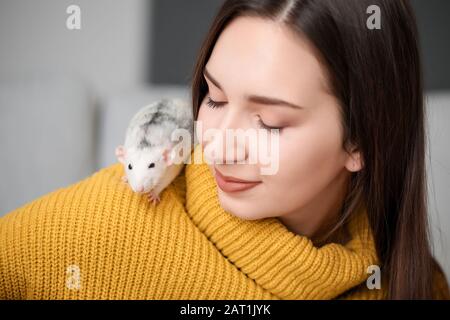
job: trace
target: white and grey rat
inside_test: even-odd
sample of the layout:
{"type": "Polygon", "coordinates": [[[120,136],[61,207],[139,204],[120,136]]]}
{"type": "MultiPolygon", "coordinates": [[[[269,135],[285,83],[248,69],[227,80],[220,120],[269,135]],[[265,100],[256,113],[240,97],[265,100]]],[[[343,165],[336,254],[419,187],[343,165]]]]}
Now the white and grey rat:
{"type": "Polygon", "coordinates": [[[149,200],[155,204],[160,201],[159,195],[177,176],[184,167],[184,162],[190,155],[193,145],[193,114],[191,105],[182,99],[161,99],[142,108],[132,118],[126,131],[125,144],[117,147],[115,151],[118,160],[124,165],[125,175],[121,179],[130,185],[131,189],[135,192],[148,195],[149,200]],[[172,133],[177,129],[182,129],[189,134],[186,141],[173,141],[172,133]],[[180,147],[184,148],[180,157],[180,147]],[[177,161],[173,160],[178,157],[177,161]]]}

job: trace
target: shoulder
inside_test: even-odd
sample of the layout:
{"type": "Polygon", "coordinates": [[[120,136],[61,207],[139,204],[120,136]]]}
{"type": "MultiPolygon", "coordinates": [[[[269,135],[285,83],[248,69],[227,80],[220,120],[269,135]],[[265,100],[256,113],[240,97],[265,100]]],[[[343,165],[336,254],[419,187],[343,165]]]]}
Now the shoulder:
{"type": "Polygon", "coordinates": [[[445,274],[441,268],[437,263],[435,260],[435,268],[433,282],[433,293],[434,299],[441,300],[450,300],[450,294],[448,282],[446,278],[445,274]]]}
{"type": "Polygon", "coordinates": [[[53,191],[30,202],[8,213],[0,219],[0,297],[13,297],[27,291],[31,285],[38,287],[44,283],[49,275],[56,275],[64,277],[66,268],[72,264],[86,264],[85,269],[97,272],[102,265],[107,266],[106,262],[114,255],[126,265],[130,262],[125,259],[132,259],[137,255],[153,254],[163,240],[167,242],[164,237],[171,222],[180,223],[186,219],[182,198],[184,176],[179,176],[161,193],[161,202],[155,206],[144,196],[132,192],[128,186],[122,182],[123,168],[120,162],[101,169],[90,176],[76,183],[53,191]],[[162,235],[155,239],[155,234],[162,235]],[[29,279],[31,274],[33,281],[29,279]]]}
{"type": "MultiPolygon", "coordinates": [[[[65,187],[59,188],[32,201],[8,213],[0,219],[0,226],[3,228],[13,223],[20,224],[21,227],[26,227],[33,223],[35,225],[52,219],[53,222],[61,220],[68,223],[75,219],[79,221],[86,218],[90,215],[98,216],[103,212],[108,212],[110,217],[122,212],[139,211],[143,210],[147,212],[152,211],[156,208],[146,201],[146,197],[132,192],[128,185],[122,182],[121,178],[124,173],[122,164],[117,163],[101,169],[89,176],[75,183],[65,187]]],[[[165,189],[178,201],[182,202],[185,189],[184,178],[184,169],[180,175],[165,189]]]]}
{"type": "Polygon", "coordinates": [[[86,218],[86,215],[103,210],[107,203],[116,204],[132,199],[132,195],[126,191],[125,185],[121,182],[120,177],[122,170],[120,162],[101,169],[89,176],[73,184],[63,187],[57,189],[33,200],[10,212],[0,219],[0,227],[5,228],[13,226],[23,229],[27,228],[48,225],[51,220],[53,225],[57,222],[69,223],[76,219],[86,218]]]}

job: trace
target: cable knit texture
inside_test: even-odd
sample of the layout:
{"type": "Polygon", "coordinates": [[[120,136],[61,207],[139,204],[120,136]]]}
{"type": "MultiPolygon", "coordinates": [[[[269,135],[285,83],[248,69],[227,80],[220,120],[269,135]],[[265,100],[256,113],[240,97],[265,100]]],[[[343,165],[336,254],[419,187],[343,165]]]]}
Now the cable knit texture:
{"type": "Polygon", "coordinates": [[[365,212],[356,213],[349,225],[351,240],[344,245],[332,243],[316,248],[308,238],[291,233],[277,218],[248,221],[236,217],[224,211],[219,204],[215,180],[207,164],[187,164],[182,172],[161,195],[161,202],[154,207],[146,197],[132,192],[128,186],[121,182],[124,171],[120,162],[99,171],[75,184],[51,192],[9,213],[0,219],[0,298],[7,299],[327,299],[336,298],[379,299],[385,297],[383,288],[370,290],[366,287],[367,267],[378,264],[373,238],[365,212]]]}

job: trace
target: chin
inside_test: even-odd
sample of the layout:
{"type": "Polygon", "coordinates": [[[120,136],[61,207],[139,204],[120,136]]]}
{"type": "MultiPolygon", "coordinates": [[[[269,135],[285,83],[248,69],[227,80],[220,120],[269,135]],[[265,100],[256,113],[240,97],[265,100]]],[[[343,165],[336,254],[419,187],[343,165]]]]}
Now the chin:
{"type": "Polygon", "coordinates": [[[261,212],[255,208],[255,202],[244,199],[234,198],[229,198],[225,193],[219,192],[219,202],[222,208],[227,212],[241,219],[246,220],[256,220],[260,219],[267,218],[267,213],[261,212]]]}

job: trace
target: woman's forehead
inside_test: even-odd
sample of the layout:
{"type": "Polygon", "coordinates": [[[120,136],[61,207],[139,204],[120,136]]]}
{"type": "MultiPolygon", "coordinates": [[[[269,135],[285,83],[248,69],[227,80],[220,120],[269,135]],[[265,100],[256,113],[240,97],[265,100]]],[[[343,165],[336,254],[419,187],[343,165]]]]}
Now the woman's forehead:
{"type": "Polygon", "coordinates": [[[282,97],[296,99],[300,91],[315,93],[325,89],[325,71],[315,55],[309,43],[293,32],[287,26],[283,26],[270,20],[252,17],[238,17],[223,30],[214,47],[206,66],[209,73],[213,75],[225,92],[235,90],[257,95],[265,95],[269,92],[275,92],[282,97]]]}

